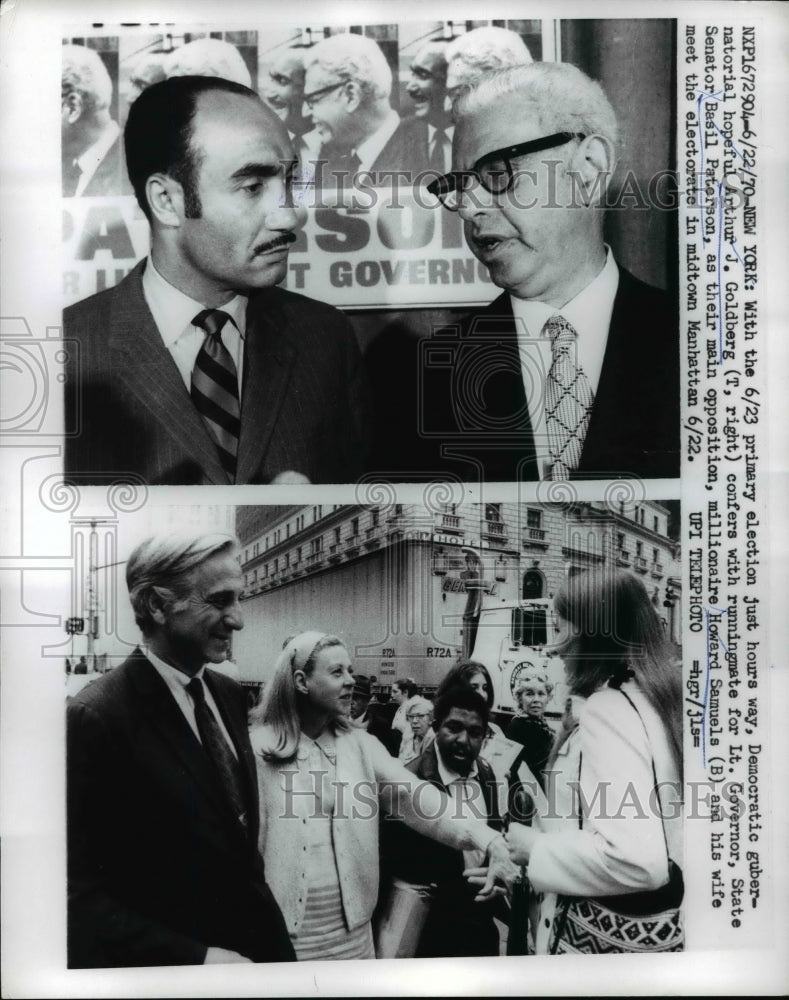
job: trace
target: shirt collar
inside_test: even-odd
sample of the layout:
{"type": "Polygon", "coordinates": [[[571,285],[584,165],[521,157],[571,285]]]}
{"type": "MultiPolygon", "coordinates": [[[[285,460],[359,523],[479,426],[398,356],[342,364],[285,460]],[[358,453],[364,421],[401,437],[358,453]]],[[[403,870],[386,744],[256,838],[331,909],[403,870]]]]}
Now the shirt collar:
{"type": "MultiPolygon", "coordinates": [[[[204,305],[182,292],[165,279],[157,270],[149,256],[142,278],[144,294],[164,343],[168,349],[188,328],[192,327],[195,316],[205,309],[204,305]]],[[[230,315],[243,340],[245,332],[247,297],[239,294],[220,308],[230,315]]]]}
{"type": "Polygon", "coordinates": [[[436,755],[439,775],[443,784],[446,786],[456,782],[464,782],[476,778],[478,774],[478,768],[476,759],[473,763],[470,773],[465,777],[447,766],[442,757],[440,749],[435,742],[436,755]]]}
{"type": "Polygon", "coordinates": [[[575,328],[581,338],[588,330],[592,335],[601,330],[607,335],[614,300],[618,286],[619,273],[610,248],[606,246],[606,259],[603,267],[596,277],[572,299],[561,308],[536,300],[525,300],[510,294],[514,315],[524,320],[530,336],[538,337],[546,321],[552,316],[561,315],[575,328]]]}
{"type": "Polygon", "coordinates": [[[201,666],[199,670],[191,676],[164,661],[147,648],[146,651],[146,656],[171,689],[179,687],[185,689],[192,679],[195,677],[202,680],[205,672],[205,665],[201,666]]]}
{"type": "Polygon", "coordinates": [[[97,141],[86,150],[74,161],[79,167],[82,175],[91,177],[104,157],[118,137],[120,132],[117,122],[111,119],[97,141]]]}
{"type": "Polygon", "coordinates": [[[369,137],[357,146],[355,150],[360,162],[361,169],[369,169],[399,126],[400,120],[399,115],[391,108],[381,126],[369,137]]]}
{"type": "Polygon", "coordinates": [[[524,327],[528,339],[539,338],[546,321],[553,316],[560,315],[574,327],[578,335],[576,350],[578,361],[589,379],[594,393],[597,389],[619,280],[619,272],[610,247],[606,246],[606,259],[603,267],[594,279],[571,300],[560,309],[541,301],[520,299],[514,296],[510,296],[517,329],[522,332],[524,327]]]}

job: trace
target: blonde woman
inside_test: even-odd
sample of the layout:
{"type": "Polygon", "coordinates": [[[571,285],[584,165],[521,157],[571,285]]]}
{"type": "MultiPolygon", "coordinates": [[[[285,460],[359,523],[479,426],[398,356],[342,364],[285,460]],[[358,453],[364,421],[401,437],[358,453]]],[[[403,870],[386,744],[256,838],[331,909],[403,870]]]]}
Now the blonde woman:
{"type": "Polygon", "coordinates": [[[554,732],[544,720],[545,708],[554,690],[544,670],[530,663],[520,663],[516,669],[522,669],[515,692],[515,696],[518,712],[509,725],[505,734],[507,738],[522,744],[524,748],[511,770],[516,774],[520,763],[525,763],[544,791],[545,786],[543,773],[547,764],[554,740],[554,732]]]}
{"type": "Polygon", "coordinates": [[[486,851],[490,867],[479,895],[481,899],[503,890],[494,883],[510,881],[516,873],[502,837],[489,828],[483,819],[461,819],[454,815],[442,791],[420,780],[390,756],[380,742],[350,721],[354,677],[349,653],[338,637],[311,630],[291,639],[280,655],[262,703],[253,713],[252,744],[257,754],[261,809],[261,847],[269,885],[282,910],[298,960],[374,958],[371,918],[378,896],[379,848],[379,804],[417,831],[457,849],[486,851]]]}

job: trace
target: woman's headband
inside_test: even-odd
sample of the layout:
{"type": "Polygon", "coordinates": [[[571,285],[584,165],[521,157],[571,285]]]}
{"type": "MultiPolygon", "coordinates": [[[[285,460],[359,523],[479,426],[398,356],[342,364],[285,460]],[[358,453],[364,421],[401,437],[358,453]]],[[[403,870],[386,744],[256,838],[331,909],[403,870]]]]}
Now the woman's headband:
{"type": "Polygon", "coordinates": [[[290,658],[292,670],[304,670],[309,659],[317,646],[328,634],[323,632],[315,631],[306,631],[294,637],[287,643],[286,650],[290,658]]]}

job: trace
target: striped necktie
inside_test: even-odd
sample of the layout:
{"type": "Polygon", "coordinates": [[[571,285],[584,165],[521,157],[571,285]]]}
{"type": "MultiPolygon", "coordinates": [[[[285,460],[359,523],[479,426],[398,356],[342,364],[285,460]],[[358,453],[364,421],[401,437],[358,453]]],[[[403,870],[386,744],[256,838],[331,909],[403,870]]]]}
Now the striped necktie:
{"type": "Polygon", "coordinates": [[[551,480],[565,480],[578,466],[594,400],[594,396],[588,379],[582,368],[577,362],[577,330],[561,316],[553,316],[545,323],[541,335],[551,340],[552,362],[546,381],[546,428],[552,466],[550,476],[551,480]]]}
{"type": "Polygon", "coordinates": [[[220,310],[204,310],[193,319],[193,324],[205,331],[206,335],[202,346],[197,356],[191,378],[191,397],[216,443],[221,461],[230,481],[235,481],[240,425],[240,409],[237,370],[232,357],[221,340],[221,330],[231,316],[220,310]]]}

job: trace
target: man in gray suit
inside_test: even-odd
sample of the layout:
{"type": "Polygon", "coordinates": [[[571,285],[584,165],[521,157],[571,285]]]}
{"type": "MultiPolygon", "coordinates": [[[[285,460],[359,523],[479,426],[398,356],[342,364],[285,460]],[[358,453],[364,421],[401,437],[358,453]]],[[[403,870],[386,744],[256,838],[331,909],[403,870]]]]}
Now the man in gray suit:
{"type": "Polygon", "coordinates": [[[65,337],[73,343],[66,371],[67,425],[76,420],[75,433],[66,440],[65,478],[75,484],[126,481],[148,484],[202,484],[355,481],[364,466],[366,401],[357,343],[347,320],[334,308],[273,286],[283,280],[299,220],[289,193],[294,153],[285,127],[250,89],[222,78],[188,77],[171,78],[148,88],[132,106],[124,135],[128,172],[139,203],[151,224],[151,253],[118,286],[69,307],[64,314],[65,337]]]}

